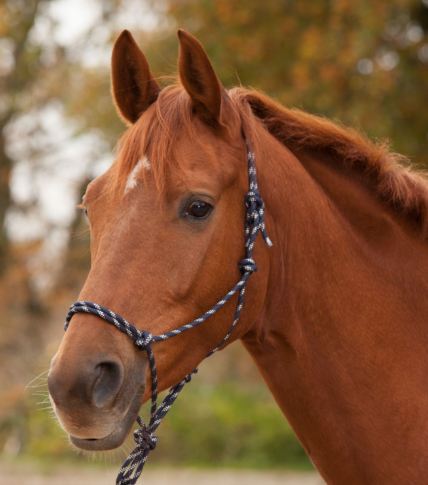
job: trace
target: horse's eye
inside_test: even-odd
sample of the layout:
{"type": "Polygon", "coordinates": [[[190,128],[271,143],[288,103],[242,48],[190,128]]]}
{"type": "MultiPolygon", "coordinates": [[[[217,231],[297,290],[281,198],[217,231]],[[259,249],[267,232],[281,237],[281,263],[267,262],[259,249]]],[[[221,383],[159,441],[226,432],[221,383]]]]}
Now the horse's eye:
{"type": "Polygon", "coordinates": [[[187,215],[189,215],[196,218],[203,218],[207,216],[211,211],[212,209],[212,205],[204,201],[198,200],[191,203],[187,210],[187,215]]]}

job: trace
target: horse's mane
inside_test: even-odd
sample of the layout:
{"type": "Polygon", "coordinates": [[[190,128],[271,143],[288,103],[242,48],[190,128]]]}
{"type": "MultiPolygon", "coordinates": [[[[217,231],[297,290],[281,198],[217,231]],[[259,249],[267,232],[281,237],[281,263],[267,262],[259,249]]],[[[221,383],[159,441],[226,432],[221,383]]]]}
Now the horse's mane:
{"type": "MultiPolygon", "coordinates": [[[[390,151],[388,141],[373,142],[359,131],[297,109],[287,109],[260,92],[239,87],[229,91],[229,95],[233,103],[238,110],[246,130],[253,131],[260,123],[271,134],[285,145],[293,149],[313,149],[331,154],[336,163],[353,168],[363,173],[381,200],[406,218],[417,222],[424,238],[428,237],[428,186],[424,172],[413,171],[406,157],[390,151]]],[[[161,192],[165,183],[166,174],[172,171],[179,176],[181,172],[180,158],[172,156],[174,147],[174,137],[180,132],[191,138],[193,143],[198,143],[192,127],[192,106],[189,96],[179,84],[162,89],[158,99],[129,130],[119,143],[119,154],[116,165],[114,186],[123,189],[129,174],[143,155],[148,154],[158,188],[161,192]]]]}
{"type": "MultiPolygon", "coordinates": [[[[251,107],[251,115],[261,122],[268,131],[285,145],[293,149],[313,149],[331,154],[337,164],[361,171],[380,199],[395,211],[417,223],[424,238],[428,237],[428,185],[424,171],[413,171],[407,158],[390,150],[388,141],[374,142],[359,131],[297,109],[287,109],[260,92],[236,87],[229,93],[240,108],[241,113],[245,113],[246,106],[251,107]]],[[[249,123],[248,111],[245,117],[249,123]]]]}

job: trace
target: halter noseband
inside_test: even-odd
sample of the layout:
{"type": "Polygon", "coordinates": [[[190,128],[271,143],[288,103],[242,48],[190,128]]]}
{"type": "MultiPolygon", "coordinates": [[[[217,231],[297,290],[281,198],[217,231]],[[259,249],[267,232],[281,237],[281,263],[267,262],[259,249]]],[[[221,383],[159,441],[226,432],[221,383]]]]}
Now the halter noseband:
{"type": "Polygon", "coordinates": [[[258,190],[255,157],[246,138],[245,141],[247,149],[249,181],[249,191],[245,197],[245,204],[247,208],[245,221],[246,257],[237,264],[242,274],[241,279],[220,301],[204,314],[192,322],[177,329],[155,337],[149,332],[138,330],[123,318],[110,310],[95,303],[84,301],[75,302],[69,309],[64,327],[66,331],[74,314],[84,312],[97,316],[114,325],[121,331],[128,335],[139,349],[147,352],[151,369],[152,386],[151,417],[147,426],[138,415],[137,420],[140,427],[134,433],[135,447],[126,460],[120,470],[115,485],[134,485],[141,474],[150,451],[155,448],[158,440],[154,433],[178,396],[184,386],[198,370],[197,368],[176,385],[171,388],[161,404],[157,407],[158,384],[155,360],[151,346],[154,343],[166,340],[201,324],[219,310],[235,293],[239,292],[238,302],[232,326],[225,337],[206,357],[211,356],[226,342],[235,328],[240,316],[244,301],[246,284],[250,276],[258,269],[252,256],[254,245],[257,236],[260,231],[268,247],[272,245],[265,228],[264,217],[264,202],[258,190]]]}

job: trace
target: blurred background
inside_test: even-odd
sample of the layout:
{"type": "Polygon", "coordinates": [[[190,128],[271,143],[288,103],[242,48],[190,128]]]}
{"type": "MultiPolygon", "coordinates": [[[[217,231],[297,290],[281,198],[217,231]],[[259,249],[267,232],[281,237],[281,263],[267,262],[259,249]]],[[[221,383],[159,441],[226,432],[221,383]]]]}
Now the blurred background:
{"type": "MultiPolygon", "coordinates": [[[[155,76],[175,74],[178,49],[177,27],[187,30],[202,41],[223,84],[227,87],[239,84],[260,88],[288,107],[298,107],[363,129],[372,137],[391,138],[393,149],[406,155],[423,168],[427,161],[428,127],[428,0],[233,0],[0,0],[0,461],[10,463],[36,462],[46,469],[59,463],[88,465],[88,457],[73,450],[51,413],[46,386],[46,371],[63,335],[62,325],[68,306],[76,299],[90,266],[89,233],[82,211],[75,210],[88,182],[106,169],[114,158],[114,146],[125,128],[117,116],[110,95],[110,59],[113,42],[123,28],[131,30],[148,59],[155,76]]],[[[239,342],[205,362],[160,428],[160,444],[147,465],[192,467],[309,470],[313,468],[239,342]]],[[[123,450],[94,459],[94,466],[121,462],[132,443],[128,443],[123,450]]]]}

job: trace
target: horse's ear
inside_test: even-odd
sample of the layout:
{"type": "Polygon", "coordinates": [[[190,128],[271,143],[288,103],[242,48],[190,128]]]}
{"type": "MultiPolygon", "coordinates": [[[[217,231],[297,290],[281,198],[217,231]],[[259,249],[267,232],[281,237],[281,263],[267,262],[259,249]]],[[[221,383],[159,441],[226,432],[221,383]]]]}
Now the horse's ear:
{"type": "Polygon", "coordinates": [[[115,103],[119,112],[124,119],[132,124],[136,122],[144,111],[156,100],[161,89],[159,84],[151,72],[146,57],[140,49],[131,34],[128,30],[124,30],[119,36],[114,44],[112,56],[112,92],[115,103]]]}
{"type": "Polygon", "coordinates": [[[217,125],[220,121],[222,93],[222,86],[201,43],[195,38],[184,30],[179,30],[178,34],[180,46],[179,57],[179,73],[181,82],[193,101],[193,105],[196,112],[203,120],[210,124],[217,125]]]}

